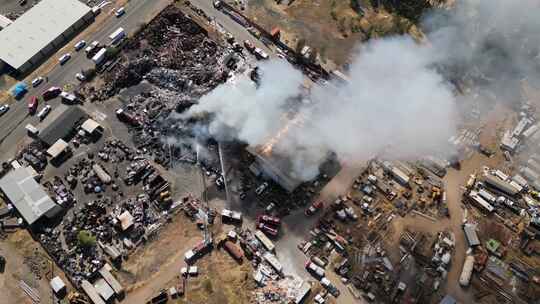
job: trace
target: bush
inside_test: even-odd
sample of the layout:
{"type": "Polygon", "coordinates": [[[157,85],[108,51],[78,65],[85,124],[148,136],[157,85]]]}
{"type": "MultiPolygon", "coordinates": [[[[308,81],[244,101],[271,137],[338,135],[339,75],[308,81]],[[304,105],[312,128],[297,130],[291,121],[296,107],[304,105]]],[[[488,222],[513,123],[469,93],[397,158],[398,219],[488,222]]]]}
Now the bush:
{"type": "Polygon", "coordinates": [[[87,248],[92,247],[96,245],[96,239],[89,231],[85,230],[81,230],[78,234],[77,236],[78,244],[80,247],[87,248]]]}
{"type": "Polygon", "coordinates": [[[110,47],[107,47],[105,55],[106,58],[109,59],[115,58],[119,53],[120,51],[121,50],[116,47],[112,46],[108,46],[110,47]]]}
{"type": "Polygon", "coordinates": [[[83,70],[82,73],[84,77],[88,80],[92,80],[96,75],[96,71],[95,68],[88,68],[90,69],[83,70]]]}

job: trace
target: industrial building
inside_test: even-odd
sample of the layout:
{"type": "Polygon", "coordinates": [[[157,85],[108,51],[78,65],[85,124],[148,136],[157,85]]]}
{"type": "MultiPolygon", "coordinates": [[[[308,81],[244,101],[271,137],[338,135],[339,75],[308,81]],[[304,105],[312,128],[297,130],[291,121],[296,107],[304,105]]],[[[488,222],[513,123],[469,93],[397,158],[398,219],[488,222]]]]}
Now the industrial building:
{"type": "Polygon", "coordinates": [[[32,225],[43,217],[50,219],[54,218],[58,214],[62,211],[61,207],[55,204],[39,183],[37,183],[33,176],[33,171],[27,167],[21,167],[6,174],[0,181],[0,188],[6,201],[14,205],[17,210],[25,220],[28,225],[32,225]]]}
{"type": "Polygon", "coordinates": [[[253,173],[258,176],[262,175],[264,177],[272,180],[288,192],[293,192],[302,182],[301,178],[292,176],[291,165],[287,158],[281,157],[274,153],[267,155],[259,152],[256,148],[248,147],[247,151],[255,157],[255,161],[250,168],[253,173]]]}
{"type": "Polygon", "coordinates": [[[68,107],[64,105],[61,105],[51,113],[44,123],[41,131],[38,136],[41,141],[49,147],[53,146],[58,140],[62,139],[69,142],[70,137],[76,133],[78,127],[81,126],[88,116],[82,108],[78,106],[72,106],[68,107]]]}
{"type": "Polygon", "coordinates": [[[80,30],[92,22],[94,17],[93,13],[90,7],[77,0],[42,0],[0,32],[0,70],[9,67],[19,73],[26,73],[32,69],[62,46],[80,30]]]}

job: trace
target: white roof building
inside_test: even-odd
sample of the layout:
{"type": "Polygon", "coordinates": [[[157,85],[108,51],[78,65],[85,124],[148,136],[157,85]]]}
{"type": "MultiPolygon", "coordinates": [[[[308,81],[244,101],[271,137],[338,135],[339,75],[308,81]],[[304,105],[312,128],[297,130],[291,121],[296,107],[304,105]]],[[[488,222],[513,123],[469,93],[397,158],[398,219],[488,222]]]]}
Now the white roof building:
{"type": "Polygon", "coordinates": [[[22,72],[27,71],[31,67],[42,60],[60,46],[79,29],[93,19],[93,14],[90,7],[77,0],[42,0],[7,27],[0,32],[0,59],[13,68],[22,72]]]}
{"type": "Polygon", "coordinates": [[[26,167],[22,167],[6,174],[0,181],[0,188],[9,202],[13,204],[17,210],[29,225],[31,225],[42,217],[53,218],[62,208],[55,204],[39,183],[37,183],[33,176],[33,172],[26,167]]]}

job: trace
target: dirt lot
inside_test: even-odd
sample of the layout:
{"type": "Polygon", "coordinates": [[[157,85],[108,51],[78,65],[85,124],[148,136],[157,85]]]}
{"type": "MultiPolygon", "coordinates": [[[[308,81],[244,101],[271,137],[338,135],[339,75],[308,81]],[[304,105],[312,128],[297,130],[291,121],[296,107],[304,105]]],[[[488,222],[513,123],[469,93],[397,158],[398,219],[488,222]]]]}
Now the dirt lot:
{"type": "MultiPolygon", "coordinates": [[[[41,302],[47,304],[52,303],[52,293],[49,284],[49,280],[53,277],[57,275],[63,276],[58,268],[51,263],[48,257],[44,252],[39,244],[31,238],[30,234],[25,230],[21,230],[9,234],[6,239],[0,241],[0,254],[6,258],[6,267],[4,273],[0,274],[0,304],[27,303],[32,303],[30,299],[18,285],[21,280],[27,283],[30,287],[34,288],[38,291],[41,302]]],[[[68,280],[64,279],[64,283],[68,284],[68,280]]]]}
{"type": "Polygon", "coordinates": [[[305,39],[306,44],[317,50],[321,57],[329,59],[339,65],[347,63],[351,52],[361,41],[390,34],[396,34],[408,32],[417,37],[420,35],[416,27],[406,19],[389,13],[383,9],[376,11],[372,9],[368,1],[359,1],[361,6],[365,8],[363,17],[351,8],[350,1],[340,0],[318,0],[314,1],[298,0],[288,6],[284,4],[278,5],[272,0],[255,0],[249,2],[246,12],[249,17],[268,30],[278,26],[281,30],[282,40],[294,48],[300,39],[305,39]]]}

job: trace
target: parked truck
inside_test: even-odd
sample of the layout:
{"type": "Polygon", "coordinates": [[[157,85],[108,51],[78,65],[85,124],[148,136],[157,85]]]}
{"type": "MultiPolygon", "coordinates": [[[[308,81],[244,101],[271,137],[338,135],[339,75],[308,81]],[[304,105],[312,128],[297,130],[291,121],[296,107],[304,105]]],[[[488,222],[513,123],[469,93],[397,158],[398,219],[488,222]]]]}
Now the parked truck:
{"type": "Polygon", "coordinates": [[[95,64],[97,66],[101,65],[104,62],[107,50],[106,48],[101,48],[92,58],[92,60],[95,64]]]}
{"type": "Polygon", "coordinates": [[[124,29],[121,27],[120,27],[109,36],[110,41],[111,45],[116,45],[126,37],[126,33],[124,29]]]}

